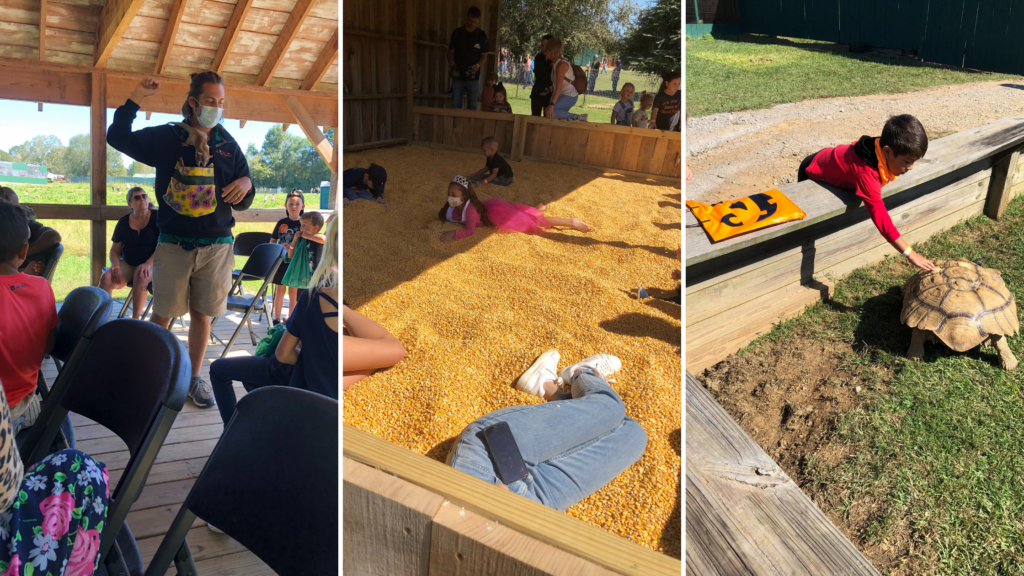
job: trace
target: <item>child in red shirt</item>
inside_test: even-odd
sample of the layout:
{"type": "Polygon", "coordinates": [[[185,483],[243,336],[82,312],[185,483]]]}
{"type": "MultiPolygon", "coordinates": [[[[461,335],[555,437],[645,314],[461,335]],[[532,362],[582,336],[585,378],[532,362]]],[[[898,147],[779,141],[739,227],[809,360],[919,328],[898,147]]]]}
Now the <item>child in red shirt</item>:
{"type": "MultiPolygon", "coordinates": [[[[12,421],[18,421],[34,400],[37,377],[44,355],[52,350],[56,340],[57,315],[54,295],[48,282],[40,277],[19,273],[18,268],[26,258],[29,245],[29,229],[27,217],[21,208],[7,201],[0,201],[0,320],[0,382],[11,412],[12,421]]],[[[34,406],[32,418],[37,416],[38,406],[34,406]]]]}
{"type": "Polygon", "coordinates": [[[913,164],[925,155],[929,140],[921,123],[913,115],[906,114],[892,117],[885,123],[880,138],[863,136],[855,143],[822,150],[805,158],[798,171],[798,182],[809,179],[852,190],[862,198],[871,219],[883,237],[898,251],[908,258],[912,264],[923,270],[935,270],[934,264],[922,255],[914,252],[907,242],[902,240],[885,207],[881,194],[881,187],[913,168],[913,164]]]}

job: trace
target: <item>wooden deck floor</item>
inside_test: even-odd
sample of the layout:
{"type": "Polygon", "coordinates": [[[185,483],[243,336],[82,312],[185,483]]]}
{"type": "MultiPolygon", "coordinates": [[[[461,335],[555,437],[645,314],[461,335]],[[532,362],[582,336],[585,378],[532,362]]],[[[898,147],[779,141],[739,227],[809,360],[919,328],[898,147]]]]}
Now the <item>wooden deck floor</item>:
{"type": "MultiPolygon", "coordinates": [[[[188,493],[223,431],[223,425],[217,408],[200,409],[187,400],[159,454],[144,489],[128,515],[127,521],[138,543],[144,563],[148,565],[188,493]]],[[[230,537],[210,531],[203,520],[197,518],[187,538],[198,568],[203,576],[255,576],[275,574],[270,568],[230,537]]],[[[129,459],[126,445],[109,430],[82,416],[72,413],[77,448],[107,465],[112,488],[120,478],[129,459]]],[[[226,342],[243,316],[238,313],[230,313],[218,321],[214,332],[226,342]]],[[[244,326],[229,355],[251,355],[254,349],[244,326]]],[[[208,380],[209,364],[223,352],[223,345],[210,344],[201,373],[208,380]]],[[[259,323],[254,313],[253,326],[258,338],[265,336],[268,327],[266,315],[259,323]]],[[[46,360],[43,366],[44,375],[51,384],[57,372],[52,361],[46,360]]],[[[180,323],[175,323],[174,334],[187,345],[187,328],[183,330],[180,323]]],[[[235,393],[239,398],[246,393],[241,383],[235,383],[235,393]]],[[[120,303],[115,303],[112,318],[120,311],[120,303]]],[[[172,566],[168,574],[176,574],[172,566]]],[[[190,319],[185,316],[186,327],[190,319]]]]}

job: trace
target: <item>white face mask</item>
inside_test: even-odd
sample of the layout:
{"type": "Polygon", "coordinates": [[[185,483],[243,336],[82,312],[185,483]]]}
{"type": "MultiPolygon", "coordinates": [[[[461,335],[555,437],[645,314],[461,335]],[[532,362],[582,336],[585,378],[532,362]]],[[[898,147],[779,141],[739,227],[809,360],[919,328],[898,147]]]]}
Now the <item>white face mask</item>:
{"type": "Polygon", "coordinates": [[[206,128],[211,128],[217,125],[222,120],[223,109],[215,106],[210,106],[200,105],[200,113],[197,118],[200,125],[206,128]]]}
{"type": "Polygon", "coordinates": [[[448,202],[451,207],[457,207],[463,204],[463,199],[453,196],[448,196],[448,202]]]}

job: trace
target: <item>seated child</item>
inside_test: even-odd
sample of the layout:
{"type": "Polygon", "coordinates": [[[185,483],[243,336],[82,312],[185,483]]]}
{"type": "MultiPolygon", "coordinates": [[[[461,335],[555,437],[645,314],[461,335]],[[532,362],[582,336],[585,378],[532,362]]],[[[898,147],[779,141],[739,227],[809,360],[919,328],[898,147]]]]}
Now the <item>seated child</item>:
{"type": "Polygon", "coordinates": [[[320,262],[322,249],[327,236],[319,233],[324,224],[323,216],[318,212],[303,213],[300,218],[301,226],[299,232],[295,234],[293,242],[288,248],[288,254],[291,262],[282,281],[292,289],[308,289],[309,281],[320,262]],[[296,266],[299,270],[292,270],[291,266],[296,266]]]}
{"type": "Polygon", "coordinates": [[[342,188],[344,197],[342,206],[347,206],[349,202],[358,199],[373,200],[381,204],[387,203],[383,198],[385,186],[387,179],[387,174],[384,168],[372,163],[369,168],[353,168],[343,171],[342,188]]]}
{"type": "MultiPolygon", "coordinates": [[[[22,264],[20,270],[30,275],[37,276],[42,275],[46,262],[50,256],[53,248],[62,241],[61,234],[54,229],[44,225],[36,220],[34,212],[31,208],[22,206],[21,209],[27,214],[30,233],[29,247],[26,259],[22,264]]],[[[5,200],[15,205],[20,205],[19,198],[15,191],[8,187],[1,187],[0,200],[5,200]]]]}
{"type": "Polygon", "coordinates": [[[489,73],[486,78],[485,84],[480,96],[481,104],[480,110],[485,111],[489,110],[494,98],[495,86],[498,82],[497,75],[493,73],[489,73]]]}
{"type": "Polygon", "coordinates": [[[632,99],[635,89],[633,83],[625,83],[619,93],[621,100],[614,105],[611,117],[611,123],[616,125],[631,127],[634,111],[634,106],[632,99]]]}
{"type": "Polygon", "coordinates": [[[914,252],[907,242],[902,239],[886,209],[881,194],[881,187],[913,168],[914,162],[924,157],[928,147],[927,135],[921,123],[912,115],[906,114],[892,117],[885,123],[880,138],[863,136],[855,143],[824,149],[805,158],[798,169],[798,182],[809,179],[852,190],[862,198],[870,218],[883,237],[913,264],[923,270],[935,270],[934,264],[922,255],[914,252]]]}
{"type": "Polygon", "coordinates": [[[489,103],[488,111],[496,113],[507,113],[512,114],[513,110],[507,100],[507,93],[502,83],[498,83],[494,88],[493,93],[493,101],[489,103]]]}
{"type": "Polygon", "coordinates": [[[487,159],[485,168],[482,169],[470,176],[469,181],[475,184],[495,184],[503,186],[507,186],[513,184],[513,171],[510,165],[498,153],[498,141],[493,137],[488,137],[483,140],[481,144],[482,149],[487,159]]]}
{"type": "Polygon", "coordinates": [[[633,114],[632,119],[632,126],[645,129],[650,127],[650,111],[653,105],[654,96],[644,91],[640,98],[640,110],[636,110],[633,114]]]}
{"type": "Polygon", "coordinates": [[[0,292],[4,295],[0,300],[0,381],[11,412],[15,433],[33,424],[40,411],[39,397],[35,392],[38,374],[44,355],[50,352],[55,345],[58,320],[53,290],[45,280],[19,272],[19,266],[25,261],[29,248],[29,228],[27,216],[21,208],[9,202],[0,202],[0,292]]]}

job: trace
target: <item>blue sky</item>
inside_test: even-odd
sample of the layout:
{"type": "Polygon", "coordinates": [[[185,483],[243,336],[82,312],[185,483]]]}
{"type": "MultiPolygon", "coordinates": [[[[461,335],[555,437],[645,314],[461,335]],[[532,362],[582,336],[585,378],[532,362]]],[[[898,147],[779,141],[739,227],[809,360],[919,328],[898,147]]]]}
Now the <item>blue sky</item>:
{"type": "MultiPolygon", "coordinates": [[[[89,107],[45,104],[42,113],[38,112],[38,103],[0,100],[0,118],[3,118],[3,130],[0,130],[0,149],[7,151],[13,146],[21,144],[37,135],[54,135],[61,139],[62,144],[67,145],[70,138],[75,135],[89,132],[89,107]]],[[[267,132],[274,124],[263,122],[247,122],[245,128],[239,128],[238,120],[225,120],[223,124],[244,150],[250,142],[260,149],[267,132]]],[[[132,126],[136,129],[149,126],[154,126],[181,120],[180,115],[171,115],[154,113],[148,122],[141,111],[132,126]]],[[[302,136],[301,129],[296,125],[291,125],[288,130],[290,134],[302,136]]],[[[112,121],[114,110],[107,110],[107,124],[112,121]]],[[[125,157],[126,168],[133,161],[125,157]]]]}

